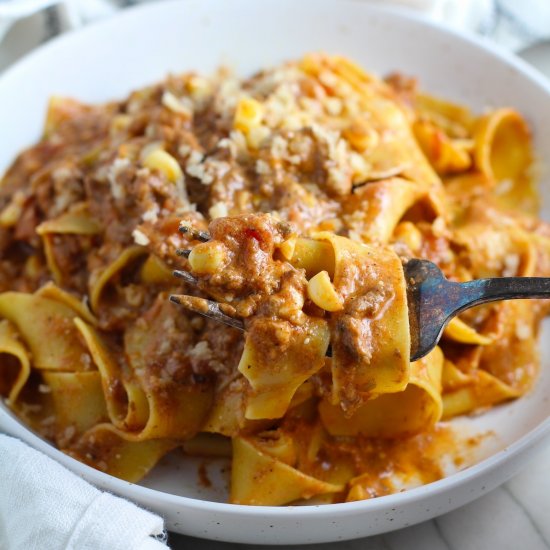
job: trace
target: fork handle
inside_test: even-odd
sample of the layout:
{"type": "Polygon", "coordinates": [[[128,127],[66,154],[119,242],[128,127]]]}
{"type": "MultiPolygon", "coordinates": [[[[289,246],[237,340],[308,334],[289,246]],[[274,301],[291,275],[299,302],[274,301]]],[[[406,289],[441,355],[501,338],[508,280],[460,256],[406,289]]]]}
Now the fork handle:
{"type": "Polygon", "coordinates": [[[550,298],[550,278],[524,277],[512,277],[481,279],[460,283],[447,280],[436,265],[419,259],[415,264],[411,264],[411,272],[416,269],[416,278],[408,288],[409,318],[411,333],[411,360],[419,359],[428,353],[438,342],[448,322],[459,313],[474,306],[496,301],[515,299],[537,299],[550,298]]]}
{"type": "Polygon", "coordinates": [[[539,299],[550,298],[550,278],[536,277],[505,277],[501,278],[480,279],[463,283],[450,283],[449,290],[456,288],[455,300],[452,300],[453,304],[453,316],[469,308],[486,303],[502,300],[519,299],[539,299]]]}

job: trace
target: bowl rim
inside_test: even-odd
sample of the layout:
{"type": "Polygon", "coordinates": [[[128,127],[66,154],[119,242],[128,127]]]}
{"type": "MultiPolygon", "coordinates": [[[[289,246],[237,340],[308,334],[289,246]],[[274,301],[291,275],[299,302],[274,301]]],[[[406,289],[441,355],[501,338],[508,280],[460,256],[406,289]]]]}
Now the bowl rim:
{"type": "MultiPolygon", "coordinates": [[[[352,512],[367,512],[403,505],[447,492],[473,481],[491,472],[500,465],[525,452],[550,434],[550,416],[508,446],[473,465],[439,480],[401,492],[366,500],[331,504],[272,506],[243,505],[212,501],[178,495],[128,482],[95,469],[63,453],[52,444],[35,433],[18,419],[0,399],[0,418],[4,416],[12,427],[11,435],[18,437],[69,469],[72,473],[83,476],[92,483],[127,497],[130,490],[137,500],[160,503],[173,506],[194,508],[198,511],[206,511],[220,513],[228,516],[258,518],[270,515],[296,518],[299,512],[300,519],[347,516],[352,512]]],[[[361,5],[364,10],[372,13],[391,17],[450,36],[453,41],[461,42],[490,54],[493,58],[515,70],[546,94],[550,105],[550,80],[534,67],[486,38],[453,28],[428,19],[404,7],[367,4],[361,0],[324,0],[341,7],[346,4],[361,5]]],[[[178,5],[193,4],[194,0],[164,0],[160,2],[135,5],[120,11],[113,16],[67,32],[53,39],[22,57],[0,75],[0,89],[19,73],[25,71],[28,63],[43,56],[79,36],[96,33],[97,29],[114,27],[123,19],[141,18],[148,12],[163,10],[178,5]]],[[[317,0],[301,0],[302,4],[307,3],[314,7],[317,0]]],[[[277,0],[263,0],[263,4],[276,4],[277,0]]]]}

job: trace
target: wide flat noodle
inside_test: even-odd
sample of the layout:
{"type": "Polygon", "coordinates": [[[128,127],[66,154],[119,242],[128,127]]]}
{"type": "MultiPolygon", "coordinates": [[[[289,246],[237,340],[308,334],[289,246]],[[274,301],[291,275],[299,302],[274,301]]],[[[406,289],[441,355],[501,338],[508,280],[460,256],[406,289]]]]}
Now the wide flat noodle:
{"type": "Polygon", "coordinates": [[[334,273],[334,287],[346,303],[344,311],[332,314],[331,325],[333,365],[332,370],[334,389],[332,398],[346,410],[351,411],[375,395],[402,391],[409,381],[410,371],[409,361],[410,345],[409,323],[405,282],[401,261],[395,253],[384,248],[357,244],[347,239],[323,232],[314,237],[333,245],[336,262],[334,273]]]}
{"type": "Polygon", "coordinates": [[[452,361],[445,359],[443,366],[441,380],[443,393],[451,392],[457,389],[469,384],[471,380],[469,375],[457,367],[452,361]]]}
{"type": "Polygon", "coordinates": [[[343,486],[328,483],[306,475],[282,461],[260,450],[254,443],[254,439],[235,437],[233,441],[233,460],[230,502],[234,504],[241,504],[271,506],[286,504],[299,499],[309,499],[316,495],[339,492],[343,490],[343,486]]]}
{"type": "MultiPolygon", "coordinates": [[[[352,455],[340,448],[330,436],[320,420],[312,420],[316,406],[316,399],[305,402],[292,411],[288,419],[281,428],[258,433],[254,440],[255,445],[263,452],[278,459],[312,477],[337,486],[345,486],[357,473],[357,463],[352,455]]],[[[341,496],[332,493],[315,497],[315,503],[330,503],[337,502],[341,496]]]]}
{"type": "Polygon", "coordinates": [[[453,138],[466,138],[471,135],[476,119],[468,107],[458,104],[421,92],[416,93],[415,102],[415,109],[420,120],[428,120],[437,126],[449,136],[453,138]]]}
{"type": "Polygon", "coordinates": [[[443,412],[442,419],[447,420],[457,415],[466,414],[478,409],[495,405],[507,400],[518,397],[520,393],[490,374],[482,370],[478,370],[467,377],[467,381],[457,389],[446,392],[443,396],[443,412]]]}
{"type": "Polygon", "coordinates": [[[204,380],[194,374],[191,369],[181,373],[177,372],[170,378],[166,376],[164,369],[168,369],[167,358],[163,353],[164,346],[172,338],[181,339],[181,335],[170,330],[174,323],[175,309],[168,300],[161,300],[151,311],[128,328],[124,337],[124,347],[129,366],[148,402],[148,420],[137,437],[142,440],[162,437],[186,439],[195,435],[202,427],[213,401],[213,387],[209,380],[204,380]]]}
{"type": "MultiPolygon", "coordinates": [[[[124,341],[126,361],[117,360],[115,353],[110,349],[98,331],[80,320],[75,321],[87,344],[101,375],[103,388],[111,421],[119,430],[124,431],[128,440],[139,441],[168,437],[183,439],[191,437],[201,429],[212,404],[213,390],[208,380],[201,380],[191,372],[183,379],[168,377],[161,371],[166,360],[164,356],[168,337],[167,328],[173,326],[176,309],[163,298],[147,315],[137,321],[126,330],[124,341]]],[[[172,336],[181,336],[176,332],[172,336]]]]}
{"type": "Polygon", "coordinates": [[[381,395],[364,403],[351,415],[346,415],[338,405],[334,405],[326,398],[322,400],[319,406],[320,418],[330,434],[336,436],[355,436],[359,435],[385,438],[406,437],[430,429],[440,420],[442,414],[441,379],[443,364],[443,352],[437,347],[425,357],[411,363],[410,378],[407,388],[400,392],[381,395]]]}
{"type": "Polygon", "coordinates": [[[36,291],[36,295],[54,300],[62,303],[74,310],[81,319],[95,326],[97,324],[97,320],[90,310],[86,301],[80,300],[74,295],[64,290],[50,281],[36,291]]]}
{"type": "Polygon", "coordinates": [[[44,383],[53,400],[58,446],[63,447],[75,437],[97,424],[109,420],[101,382],[101,376],[98,371],[69,373],[65,372],[43,371],[43,377],[44,383]]]}
{"type": "Polygon", "coordinates": [[[232,447],[230,438],[218,434],[208,433],[200,433],[192,438],[187,440],[182,443],[182,448],[185,454],[189,456],[194,456],[212,458],[230,458],[232,455],[232,447]]]}
{"type": "Polygon", "coordinates": [[[489,345],[492,341],[492,339],[480,333],[456,316],[448,324],[443,333],[444,338],[457,342],[466,344],[481,345],[489,345]]]}
{"type": "Polygon", "coordinates": [[[36,228],[37,235],[41,235],[43,241],[44,251],[48,267],[56,283],[60,284],[63,280],[63,270],[58,264],[55,256],[54,247],[54,240],[56,235],[76,235],[91,236],[99,234],[102,229],[100,224],[91,216],[87,203],[78,203],[69,210],[57,218],[45,221],[36,228]]]}
{"type": "MultiPolygon", "coordinates": [[[[369,243],[386,243],[390,240],[395,228],[407,210],[417,203],[424,204],[424,208],[432,212],[436,209],[429,202],[425,191],[415,183],[401,178],[394,178],[368,184],[358,189],[346,199],[343,216],[343,220],[354,239],[369,243]]],[[[438,214],[432,214],[433,218],[438,214]]]]}
{"type": "Polygon", "coordinates": [[[110,424],[98,424],[86,432],[74,443],[62,450],[74,458],[106,473],[132,483],[137,483],[147,474],[166,453],[178,446],[178,441],[167,439],[155,439],[144,441],[128,440],[126,434],[110,424]]]}
{"type": "Polygon", "coordinates": [[[532,302],[527,300],[515,300],[501,303],[495,308],[493,316],[488,320],[483,329],[494,335],[494,341],[491,345],[483,347],[480,355],[479,368],[484,370],[496,377],[516,391],[522,394],[531,388],[539,367],[539,357],[536,343],[537,329],[536,313],[532,302]]]}
{"type": "Polygon", "coordinates": [[[483,331],[491,340],[490,344],[478,348],[471,356],[470,365],[462,358],[462,366],[447,362],[444,369],[444,418],[448,418],[461,414],[465,414],[483,407],[488,407],[519,396],[529,390],[538,370],[539,361],[536,345],[536,314],[532,302],[525,300],[515,300],[494,305],[490,315],[483,325],[483,331]]]}
{"type": "Polygon", "coordinates": [[[121,430],[134,431],[142,430],[149,418],[149,405],[146,395],[128,369],[118,363],[98,331],[91,326],[79,319],[75,319],[75,324],[87,346],[90,354],[101,376],[101,380],[106,402],[107,410],[112,423],[121,430]]]}
{"type": "Polygon", "coordinates": [[[91,274],[89,283],[90,285],[90,302],[92,311],[97,312],[104,293],[109,284],[122,270],[130,265],[134,261],[147,254],[147,249],[140,246],[133,246],[125,249],[112,263],[100,271],[97,271],[91,274]]]}
{"type": "Polygon", "coordinates": [[[0,315],[13,323],[17,327],[22,339],[32,354],[33,368],[64,371],[80,371],[92,368],[89,355],[79,339],[73,320],[76,316],[76,312],[64,303],[35,294],[12,292],[0,293],[0,315]]]}
{"type": "Polygon", "coordinates": [[[529,170],[533,161],[529,130],[525,121],[521,115],[512,109],[502,108],[493,111],[483,116],[476,122],[475,135],[475,159],[477,168],[489,178],[495,185],[501,181],[507,179],[511,181],[513,185],[527,183],[529,178],[529,170]]]}
{"type": "Polygon", "coordinates": [[[8,320],[4,320],[0,322],[0,395],[6,395],[10,405],[14,405],[19,395],[30,375],[31,369],[29,354],[21,342],[19,334],[15,327],[8,320]]]}
{"type": "Polygon", "coordinates": [[[445,175],[467,171],[471,167],[472,163],[471,151],[474,145],[473,140],[457,139],[453,139],[446,134],[435,124],[428,120],[419,119],[414,125],[414,133],[423,151],[438,174],[445,175]]]}
{"type": "Polygon", "coordinates": [[[319,68],[315,67],[315,60],[310,57],[308,61],[308,70],[319,74],[320,78],[326,80],[326,76],[323,76],[323,69],[330,69],[336,78],[336,82],[332,86],[333,93],[345,95],[350,86],[359,96],[358,101],[363,115],[372,129],[380,138],[372,143],[371,147],[364,151],[364,158],[372,167],[373,172],[380,172],[396,166],[403,166],[407,178],[429,187],[437,187],[442,184],[422,153],[412,133],[407,114],[400,104],[396,102],[384,83],[345,58],[337,56],[327,57],[320,59],[319,68]],[[338,81],[344,82],[347,86],[338,86],[338,81]]]}
{"type": "Polygon", "coordinates": [[[149,256],[140,269],[140,277],[143,283],[147,285],[156,284],[165,284],[174,282],[174,278],[172,270],[168,268],[164,262],[154,255],[149,255],[149,256]]]}
{"type": "Polygon", "coordinates": [[[272,420],[268,419],[252,420],[246,418],[245,414],[247,406],[247,382],[242,376],[225,384],[216,392],[212,407],[202,427],[202,431],[216,433],[230,437],[235,437],[240,434],[245,434],[267,428],[272,424],[272,420]]]}
{"type": "Polygon", "coordinates": [[[324,365],[324,358],[329,344],[330,336],[328,325],[325,320],[308,317],[301,326],[294,326],[288,321],[283,320],[275,321],[259,317],[251,322],[248,332],[244,350],[238,368],[251,384],[253,391],[247,398],[246,419],[279,418],[284,415],[297,388],[324,365]]]}
{"type": "Polygon", "coordinates": [[[493,227],[485,223],[479,223],[473,222],[461,227],[454,232],[453,241],[464,250],[463,255],[468,258],[468,263],[474,278],[480,278],[510,276],[531,276],[534,268],[534,253],[532,239],[517,226],[501,227],[493,227]]]}
{"type": "Polygon", "coordinates": [[[96,235],[102,231],[102,226],[90,213],[88,204],[84,202],[76,204],[63,214],[57,218],[47,220],[40,224],[36,229],[37,234],[44,236],[50,234],[68,234],[91,235],[96,235]]]}

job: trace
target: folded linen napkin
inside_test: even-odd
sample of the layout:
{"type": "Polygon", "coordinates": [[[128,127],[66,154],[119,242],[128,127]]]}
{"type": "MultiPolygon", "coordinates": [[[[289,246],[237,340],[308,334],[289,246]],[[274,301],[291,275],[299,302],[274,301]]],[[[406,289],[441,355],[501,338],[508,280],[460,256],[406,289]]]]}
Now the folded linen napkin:
{"type": "Polygon", "coordinates": [[[97,489],[45,455],[17,439],[0,434],[0,548],[10,550],[167,550],[167,546],[162,541],[164,534],[162,518],[138,507],[128,501],[97,489]]]}

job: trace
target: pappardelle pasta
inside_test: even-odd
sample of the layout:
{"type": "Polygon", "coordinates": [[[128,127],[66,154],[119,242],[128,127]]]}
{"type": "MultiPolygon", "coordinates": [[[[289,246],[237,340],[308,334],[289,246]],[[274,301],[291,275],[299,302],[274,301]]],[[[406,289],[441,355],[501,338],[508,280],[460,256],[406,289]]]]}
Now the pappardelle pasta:
{"type": "Polygon", "coordinates": [[[57,96],[50,101],[42,140],[19,155],[0,183],[0,394],[21,419],[68,454],[100,470],[132,482],[140,481],[167,452],[180,447],[187,455],[232,458],[230,501],[237,504],[282,505],[315,497],[317,502],[338,502],[377,497],[443,477],[444,472],[434,458],[449,441],[444,421],[519,397],[529,389],[538,372],[536,333],[548,308],[541,300],[493,303],[464,313],[450,323],[439,346],[423,359],[411,363],[404,263],[414,257],[431,259],[454,281],[503,276],[550,276],[550,226],[539,220],[530,131],[523,117],[511,108],[495,108],[482,114],[420,92],[414,79],[395,74],[380,80],[344,57],[312,54],[241,80],[222,68],[210,79],[194,73],[169,76],[164,82],[133,93],[123,101],[94,106],[57,96]],[[245,319],[245,333],[170,304],[169,294],[183,294],[219,300],[227,314],[245,319]],[[212,240],[202,244],[177,229],[182,221],[197,230],[211,232],[212,240]],[[196,275],[198,286],[184,286],[171,275],[179,267],[196,275]],[[177,248],[193,248],[188,259],[176,256],[177,248]]]}

